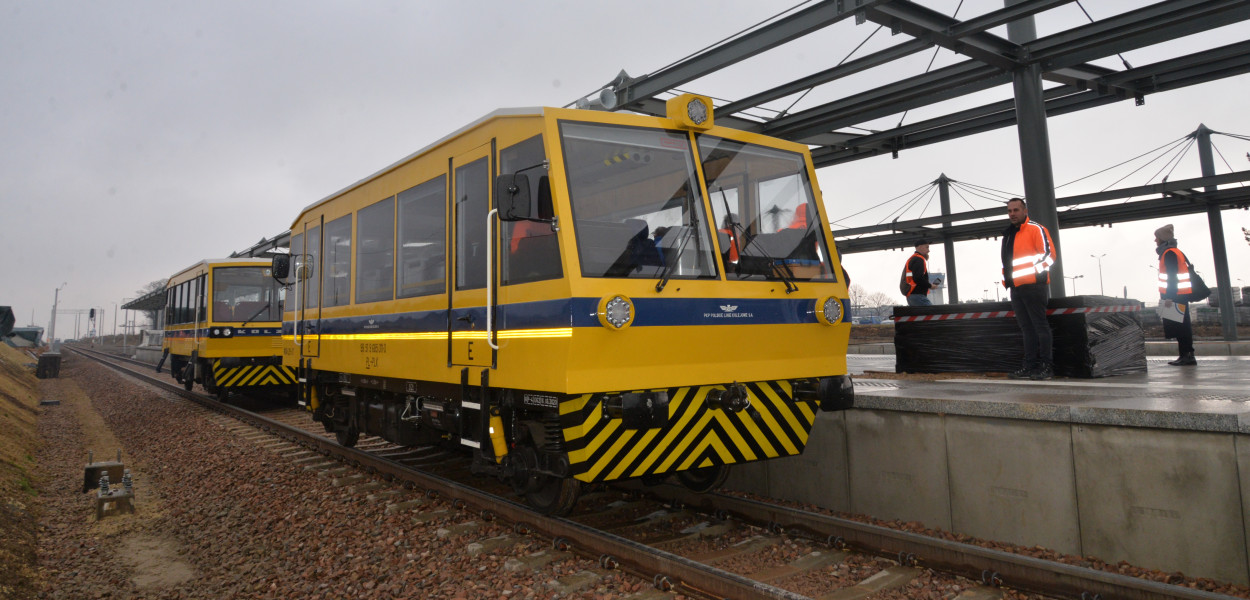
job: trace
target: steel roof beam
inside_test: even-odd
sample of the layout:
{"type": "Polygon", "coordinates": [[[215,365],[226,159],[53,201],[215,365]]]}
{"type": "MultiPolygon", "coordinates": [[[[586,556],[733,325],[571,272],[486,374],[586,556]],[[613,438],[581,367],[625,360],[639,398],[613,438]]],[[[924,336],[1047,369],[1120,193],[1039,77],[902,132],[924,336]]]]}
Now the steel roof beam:
{"type": "Polygon", "coordinates": [[[759,106],[768,102],[878,66],[879,66],[935,46],[932,42],[921,40],[910,40],[889,48],[845,63],[788,83],[733,102],[717,109],[717,119],[722,114],[731,114],[759,106]]]}
{"type": "Polygon", "coordinates": [[[969,31],[960,36],[954,36],[949,33],[960,21],[906,0],[893,2],[868,9],[865,14],[869,20],[890,28],[893,34],[904,33],[918,39],[933,42],[940,46],[1003,70],[1012,70],[1023,65],[1016,59],[1021,53],[1021,46],[982,31],[969,31]]]}
{"type": "MultiPolygon", "coordinates": [[[[890,25],[893,31],[905,33],[922,40],[933,42],[942,47],[986,64],[1006,70],[1014,70],[1028,63],[1017,58],[1027,53],[1021,46],[997,36],[982,32],[980,28],[993,23],[1006,22],[991,12],[990,19],[982,18],[969,26],[935,11],[907,2],[897,2],[866,11],[868,18],[883,25],[890,25]]],[[[1047,80],[1068,84],[1078,84],[1082,81],[1098,79],[1115,71],[1091,64],[1077,64],[1049,72],[1044,75],[1047,80]]],[[[1014,15],[1025,16],[1066,2],[1036,2],[1031,5],[1014,5],[1008,9],[1027,6],[1033,10],[1007,10],[995,12],[1010,12],[1014,15]]]]}
{"type": "Polygon", "coordinates": [[[950,28],[948,32],[951,36],[958,37],[973,33],[981,32],[1030,16],[1037,14],[1058,6],[1071,3],[1076,0],[1024,0],[1017,3],[962,22],[950,28]]]}
{"type": "Polygon", "coordinates": [[[889,0],[827,0],[795,13],[651,74],[629,81],[615,91],[616,103],[619,108],[631,109],[634,103],[667,91],[691,81],[838,22],[889,0]]]}
{"type": "MultiPolygon", "coordinates": [[[[1075,209],[1058,213],[1060,226],[1064,228],[1110,224],[1207,212],[1209,205],[1214,204],[1222,210],[1250,207],[1250,188],[1235,188],[1227,190],[1198,194],[1198,201],[1181,202],[1173,198],[1163,198],[1144,200],[1126,204],[1075,209]]],[[[962,224],[939,229],[934,228],[916,232],[904,232],[860,238],[841,239],[835,233],[837,250],[840,255],[910,247],[922,240],[949,239],[953,242],[996,238],[1001,235],[1006,226],[1006,219],[1002,217],[1003,212],[1000,208],[996,213],[1000,218],[994,221],[962,224]]]]}
{"type": "MultiPolygon", "coordinates": [[[[988,77],[977,83],[967,82],[966,75],[977,68],[975,60],[950,67],[777,119],[758,129],[770,135],[800,139],[984,89],[1003,83],[1009,79],[988,77]],[[929,77],[934,74],[951,78],[929,77]]],[[[1220,17],[1250,18],[1250,6],[1242,0],[1174,0],[1072,30],[1084,30],[1083,36],[1070,37],[1066,33],[1048,37],[1025,46],[1030,63],[1043,59],[1047,55],[1037,56],[1034,49],[1056,49],[1068,44],[1094,44],[1089,48],[1102,48],[1098,52],[1087,51],[1091,57],[1100,58],[1119,49],[1106,44],[1095,44],[1097,36],[1128,36],[1125,40],[1132,48],[1141,45],[1143,37],[1148,35],[1170,39],[1194,28],[1201,30],[1211,27],[1210,19],[1220,17]],[[1195,15],[1189,11],[1201,8],[1201,14],[1195,15]]],[[[1141,94],[1127,76],[1112,77],[1118,72],[1075,60],[1065,54],[1062,60],[1049,60],[1046,79],[1125,98],[1141,94]]],[[[916,22],[928,22],[931,28],[949,27],[954,22],[910,3],[895,3],[867,10],[868,18],[899,18],[904,15],[916,22]]],[[[957,48],[930,28],[928,41],[957,48]]],[[[918,35],[927,35],[914,23],[908,29],[918,35]]],[[[1091,105],[1105,104],[1110,100],[1104,99],[1091,105]]],[[[1006,48],[1011,42],[1002,42],[1001,47],[1006,48]]]]}
{"type": "Polygon", "coordinates": [[[1028,55],[1022,58],[1031,63],[1040,62],[1045,70],[1049,71],[1160,43],[1244,20],[1250,19],[1250,4],[1243,0],[1168,0],[1036,40],[1024,45],[1028,55]]]}
{"type": "Polygon", "coordinates": [[[768,122],[760,132],[773,136],[793,139],[826,132],[842,126],[855,125],[873,119],[1011,82],[1011,73],[973,61],[965,61],[819,106],[768,122]]]}
{"type": "MultiPolygon", "coordinates": [[[[1227,185],[1250,181],[1250,170],[1205,177],[1201,177],[1072,196],[1057,199],[1056,205],[1060,207],[1075,207],[1084,204],[1150,195],[1166,195],[1171,197],[1169,201],[1175,202],[1177,197],[1195,200],[1218,199],[1225,202],[1238,202],[1244,199],[1238,194],[1250,194],[1250,188],[1230,188],[1216,192],[1211,197],[1209,192],[1195,191],[1205,186],[1227,185]]],[[[991,208],[884,224],[835,230],[835,238],[844,238],[848,236],[901,231],[941,224],[945,222],[956,222],[995,217],[1001,218],[1003,214],[1002,208],[991,208]]],[[[1132,207],[1134,203],[1116,204],[1113,208],[1132,207]]]]}
{"type": "MultiPolygon", "coordinates": [[[[897,45],[774,88],[737,100],[717,109],[718,115],[740,112],[862,71],[894,61],[937,45],[933,40],[927,38],[910,40],[897,45]]],[[[953,21],[941,34],[947,38],[955,40],[950,47],[958,47],[961,38],[979,33],[1017,19],[1050,9],[1056,6],[1070,3],[1075,0],[1028,0],[1028,1],[998,10],[964,22],[953,21]]]]}
{"type": "MultiPolygon", "coordinates": [[[[1210,50],[1115,73],[1095,82],[1086,93],[1075,86],[1060,86],[1046,90],[1047,114],[1053,116],[1120,101],[1126,96],[1106,92],[1131,87],[1145,93],[1162,92],[1250,72],[1250,42],[1240,42],[1210,50]]],[[[888,152],[917,147],[1012,125],[1015,121],[1013,100],[1004,100],[890,130],[852,137],[838,147],[813,150],[813,161],[819,168],[888,152]]]]}

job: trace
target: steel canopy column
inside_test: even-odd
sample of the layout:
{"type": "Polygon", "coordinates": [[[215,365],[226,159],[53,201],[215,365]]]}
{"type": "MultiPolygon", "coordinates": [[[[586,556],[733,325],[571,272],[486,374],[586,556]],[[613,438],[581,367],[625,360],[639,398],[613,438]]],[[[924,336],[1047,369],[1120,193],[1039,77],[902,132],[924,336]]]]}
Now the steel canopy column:
{"type": "MultiPolygon", "coordinates": [[[[957,304],[959,300],[958,293],[955,260],[953,245],[950,235],[943,231],[943,244],[946,268],[946,282],[949,293],[948,304],[957,304]]],[[[941,213],[944,217],[951,214],[950,208],[949,187],[950,180],[944,173],[935,181],[939,186],[939,194],[941,213]]],[[[944,230],[952,225],[950,220],[943,220],[942,224],[944,230]]]]}
{"type": "MultiPolygon", "coordinates": [[[[1218,300],[1221,319],[1222,333],[1226,341],[1236,341],[1238,337],[1236,325],[1236,308],[1233,301],[1230,276],[1220,206],[1214,203],[1208,203],[1207,211],[1218,290],[1218,300]]],[[[1207,177],[1215,175],[1210,135],[1213,131],[1201,124],[1196,132],[1202,176],[1207,177]]],[[[1206,186],[1203,191],[1212,192],[1217,191],[1217,186],[1206,186]]]]}
{"type": "MultiPolygon", "coordinates": [[[[1051,297],[1066,297],[1062,264],[1064,256],[1060,250],[1059,231],[1043,91],[1041,66],[1035,63],[1013,71],[1013,84],[1024,187],[1030,217],[1043,225],[1050,231],[1058,259],[1051,268],[1050,279],[1051,297]]],[[[1036,34],[1033,17],[1028,17],[1008,23],[1008,37],[1011,42],[1022,44],[1035,40],[1036,34]]],[[[1007,7],[1020,3],[1024,0],[1004,0],[1007,7]]]]}

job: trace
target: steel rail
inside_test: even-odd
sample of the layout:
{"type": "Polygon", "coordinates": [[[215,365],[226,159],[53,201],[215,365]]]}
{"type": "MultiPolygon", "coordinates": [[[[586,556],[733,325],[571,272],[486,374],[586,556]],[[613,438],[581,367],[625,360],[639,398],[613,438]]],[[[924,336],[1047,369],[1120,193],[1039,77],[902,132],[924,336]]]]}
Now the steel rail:
{"type": "Polygon", "coordinates": [[[616,564],[625,569],[650,579],[661,589],[681,589],[686,593],[712,598],[732,598],[744,600],[808,600],[804,596],[654,548],[562,518],[540,515],[523,505],[432,474],[416,471],[399,463],[359,450],[341,446],[335,441],[240,408],[217,402],[111,361],[112,356],[67,345],[68,349],[206,407],[226,414],[275,435],[310,448],[322,454],[340,457],[370,472],[423,489],[429,496],[449,499],[453,505],[477,514],[484,520],[502,519],[551,539],[557,548],[599,559],[600,564],[616,564]]]}
{"type": "Polygon", "coordinates": [[[647,489],[651,493],[666,500],[719,515],[732,515],[764,526],[771,530],[798,530],[834,546],[846,546],[897,560],[901,563],[958,574],[983,583],[1047,595],[1086,600],[1094,598],[1129,600],[1235,600],[1232,596],[1208,592],[970,545],[748,499],[718,494],[698,494],[682,488],[668,485],[647,489]]]}

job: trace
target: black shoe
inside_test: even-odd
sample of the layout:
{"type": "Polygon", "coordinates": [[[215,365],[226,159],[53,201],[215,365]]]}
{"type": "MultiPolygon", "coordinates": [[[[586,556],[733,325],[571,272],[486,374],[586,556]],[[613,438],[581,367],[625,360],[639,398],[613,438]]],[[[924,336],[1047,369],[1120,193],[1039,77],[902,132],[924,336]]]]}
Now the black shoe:
{"type": "Polygon", "coordinates": [[[1037,369],[1028,377],[1032,380],[1049,380],[1054,376],[1053,367],[1048,364],[1044,364],[1037,369]]]}
{"type": "Polygon", "coordinates": [[[1193,366],[1198,364],[1193,353],[1188,353],[1179,357],[1177,360],[1171,361],[1167,364],[1175,366],[1193,366]]]}
{"type": "Polygon", "coordinates": [[[1008,374],[1009,379],[1029,379],[1036,369],[1032,367],[1025,366],[1008,374]]]}

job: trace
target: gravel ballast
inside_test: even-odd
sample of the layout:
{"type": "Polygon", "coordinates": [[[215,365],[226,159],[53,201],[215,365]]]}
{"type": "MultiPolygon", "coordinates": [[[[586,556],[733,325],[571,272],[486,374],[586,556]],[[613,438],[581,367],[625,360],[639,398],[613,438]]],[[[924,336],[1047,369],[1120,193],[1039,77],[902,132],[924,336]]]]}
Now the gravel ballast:
{"type": "MultiPolygon", "coordinates": [[[[504,568],[506,563],[543,549],[548,542],[534,537],[471,557],[465,547],[482,539],[510,534],[507,524],[483,523],[458,536],[454,526],[474,518],[435,500],[415,510],[386,511],[386,505],[348,487],[339,487],[274,452],[225,429],[204,410],[82,359],[74,359],[62,367],[61,395],[68,401],[45,409],[38,422],[44,445],[38,457],[45,510],[40,529],[38,550],[43,579],[41,598],[589,598],[626,598],[646,588],[641,580],[606,571],[587,586],[570,592],[558,581],[579,572],[597,572],[595,561],[573,557],[549,563],[540,570],[504,568]],[[113,435],[134,478],[137,512],[95,520],[95,492],[81,492],[88,444],[106,445],[113,435]],[[422,513],[448,511],[444,518],[422,521],[422,513]],[[93,410],[100,420],[89,422],[93,410]]],[[[112,459],[114,448],[94,448],[97,460],[112,459]]],[[[406,492],[387,501],[395,502],[413,497],[406,492]]]]}

